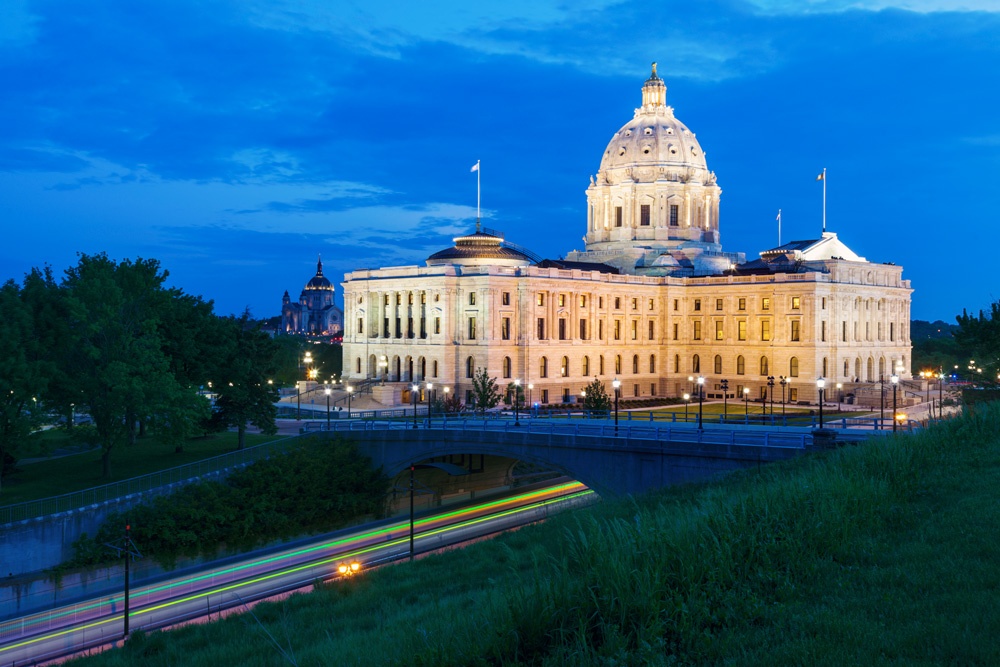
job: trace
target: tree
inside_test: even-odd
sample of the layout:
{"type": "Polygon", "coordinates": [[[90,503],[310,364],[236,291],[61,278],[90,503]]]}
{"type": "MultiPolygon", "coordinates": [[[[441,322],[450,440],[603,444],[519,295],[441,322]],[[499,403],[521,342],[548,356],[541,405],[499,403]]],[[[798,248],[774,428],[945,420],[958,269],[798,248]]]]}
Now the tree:
{"type": "Polygon", "coordinates": [[[94,256],[81,255],[78,265],[67,270],[62,286],[70,339],[63,344],[73,351],[63,359],[67,383],[77,391],[94,421],[98,443],[102,448],[102,475],[111,477],[111,451],[135,439],[135,421],[149,418],[168,403],[166,398],[181,390],[170,370],[170,362],[164,350],[159,324],[172,295],[162,287],[168,273],[161,271],[157,260],[123,261],[120,265],[102,254],[94,256]]]}
{"type": "Polygon", "coordinates": [[[484,368],[478,368],[474,374],[473,379],[473,387],[472,392],[475,408],[482,412],[495,407],[501,402],[501,394],[497,384],[497,379],[489,376],[488,371],[484,368]]]}
{"type": "Polygon", "coordinates": [[[228,318],[226,322],[228,344],[219,369],[216,387],[217,395],[215,406],[216,415],[225,423],[238,429],[238,449],[244,449],[247,423],[250,423],[271,435],[277,432],[275,421],[277,410],[275,403],[278,397],[277,387],[267,381],[273,376],[275,355],[278,348],[273,339],[251,323],[246,313],[240,318],[228,318]]]}
{"type": "Polygon", "coordinates": [[[22,298],[21,289],[14,281],[7,281],[0,289],[0,361],[0,456],[0,486],[8,457],[15,458],[18,451],[22,450],[37,433],[43,414],[41,400],[52,371],[51,365],[44,357],[40,347],[36,324],[28,306],[22,298]]]}
{"type": "Polygon", "coordinates": [[[596,378],[585,387],[584,406],[585,410],[592,413],[606,413],[610,410],[612,403],[610,398],[607,393],[603,382],[596,378]]]}
{"type": "Polygon", "coordinates": [[[463,404],[457,393],[448,393],[443,400],[440,401],[440,408],[437,412],[442,412],[450,414],[455,414],[461,412],[463,404]]]}
{"type": "Polygon", "coordinates": [[[991,308],[988,314],[981,310],[977,316],[969,315],[964,309],[962,315],[957,317],[959,328],[954,336],[959,348],[971,355],[964,361],[975,360],[977,367],[984,371],[974,380],[993,383],[1000,372],[1000,300],[991,304],[991,308]]]}

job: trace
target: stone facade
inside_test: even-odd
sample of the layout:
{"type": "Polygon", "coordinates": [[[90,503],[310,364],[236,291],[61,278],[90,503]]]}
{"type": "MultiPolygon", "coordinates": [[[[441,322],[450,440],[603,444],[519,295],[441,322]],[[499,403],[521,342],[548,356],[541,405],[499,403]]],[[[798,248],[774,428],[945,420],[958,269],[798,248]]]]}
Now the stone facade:
{"type": "Polygon", "coordinates": [[[690,377],[705,376],[706,396],[722,398],[721,379],[729,379],[729,399],[765,397],[769,378],[785,378],[788,401],[817,400],[816,378],[826,377],[828,386],[876,380],[898,368],[903,378],[909,378],[910,287],[898,265],[866,262],[831,233],[768,250],[753,262],[721,250],[718,227],[719,189],[696,140],[665,105],[665,87],[654,72],[643,88],[643,108],[613,139],[588,190],[586,251],[567,255],[567,261],[538,261],[503,242],[498,233],[481,231],[456,239],[456,247],[433,255],[426,265],[354,271],[345,275],[344,377],[349,380],[380,377],[391,383],[432,382],[468,396],[473,372],[483,366],[504,385],[517,378],[530,390],[532,403],[573,402],[592,379],[621,380],[622,397],[677,396],[691,391],[690,377]],[[630,151],[639,155],[624,162],[630,151]]]}
{"type": "Polygon", "coordinates": [[[307,283],[300,294],[299,301],[293,304],[287,291],[283,294],[281,314],[282,319],[281,331],[285,333],[325,334],[335,336],[341,335],[343,327],[343,312],[334,302],[334,286],[323,274],[321,257],[317,263],[317,273],[307,283]]]}

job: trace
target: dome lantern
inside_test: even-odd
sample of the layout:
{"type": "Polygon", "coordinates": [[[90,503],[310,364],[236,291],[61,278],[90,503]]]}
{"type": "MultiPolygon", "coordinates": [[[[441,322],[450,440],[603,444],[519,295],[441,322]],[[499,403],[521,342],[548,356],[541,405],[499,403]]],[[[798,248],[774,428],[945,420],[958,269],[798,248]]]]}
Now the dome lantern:
{"type": "Polygon", "coordinates": [[[652,64],[652,71],[650,76],[645,82],[642,89],[642,106],[645,111],[666,107],[666,86],[664,82],[657,74],[657,64],[654,60],[652,64]]]}

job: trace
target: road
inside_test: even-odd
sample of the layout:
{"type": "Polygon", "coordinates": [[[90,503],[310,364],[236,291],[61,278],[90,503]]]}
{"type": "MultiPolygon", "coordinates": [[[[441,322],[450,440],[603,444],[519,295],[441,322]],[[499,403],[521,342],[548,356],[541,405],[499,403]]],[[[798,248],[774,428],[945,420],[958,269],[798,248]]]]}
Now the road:
{"type": "MultiPolygon", "coordinates": [[[[409,552],[409,520],[399,520],[306,544],[288,550],[250,557],[241,561],[131,590],[130,629],[148,631],[233,608],[249,602],[311,585],[318,580],[338,578],[338,566],[358,562],[362,572],[369,567],[405,558],[409,552]]],[[[24,665],[68,655],[119,640],[123,633],[123,594],[107,595],[0,623],[0,665],[24,665]]],[[[419,553],[466,541],[546,518],[550,512],[593,502],[593,492],[577,482],[563,481],[460,508],[446,508],[437,514],[417,518],[414,525],[414,551],[419,553]]]]}

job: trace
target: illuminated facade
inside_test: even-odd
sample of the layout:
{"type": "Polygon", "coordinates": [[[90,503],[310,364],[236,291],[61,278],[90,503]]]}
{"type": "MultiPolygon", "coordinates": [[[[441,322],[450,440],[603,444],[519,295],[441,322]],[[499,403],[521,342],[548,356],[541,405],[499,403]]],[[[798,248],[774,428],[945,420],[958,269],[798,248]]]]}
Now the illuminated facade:
{"type": "Polygon", "coordinates": [[[334,302],[334,286],[323,274],[322,262],[320,257],[317,263],[317,272],[307,283],[300,294],[299,302],[292,302],[287,289],[283,295],[281,314],[281,331],[285,333],[294,333],[340,335],[343,329],[343,312],[334,302]]]}
{"type": "Polygon", "coordinates": [[[467,396],[475,368],[484,367],[504,385],[516,379],[532,387],[530,401],[544,403],[573,402],[593,378],[622,381],[622,397],[677,396],[692,389],[688,377],[704,376],[708,398],[722,398],[721,379],[728,379],[730,399],[742,399],[744,386],[755,399],[766,394],[768,378],[786,378],[789,401],[816,400],[816,378],[825,377],[831,386],[876,380],[900,367],[902,378],[909,378],[910,287],[898,265],[872,263],[856,255],[832,233],[768,250],[750,262],[740,253],[723,253],[719,231],[719,187],[696,138],[666,104],[666,88],[653,67],[634,118],[614,135],[588,188],[586,250],[567,254],[566,260],[543,260],[504,241],[500,233],[479,229],[427,259],[426,265],[353,271],[345,276],[344,376],[349,379],[385,378],[403,401],[410,382],[434,382],[467,396]]]}

